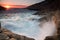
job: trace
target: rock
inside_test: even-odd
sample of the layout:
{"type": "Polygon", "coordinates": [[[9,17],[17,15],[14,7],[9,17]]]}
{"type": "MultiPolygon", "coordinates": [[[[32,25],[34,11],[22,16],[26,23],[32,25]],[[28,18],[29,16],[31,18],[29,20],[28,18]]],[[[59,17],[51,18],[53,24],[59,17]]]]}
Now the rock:
{"type": "Polygon", "coordinates": [[[1,31],[0,34],[0,40],[35,40],[33,38],[29,38],[25,36],[20,35],[12,33],[12,32],[4,28],[1,28],[2,33],[1,31]]]}
{"type": "Polygon", "coordinates": [[[41,16],[46,15],[40,19],[38,20],[41,21],[46,21],[44,20],[48,21],[52,20],[54,21],[56,26],[57,31],[56,34],[58,35],[53,35],[48,37],[47,36],[45,40],[60,40],[60,0],[47,0],[43,1],[39,3],[29,6],[27,9],[39,11],[36,13],[32,15],[40,15],[38,16],[43,15],[41,16]],[[54,20],[53,19],[54,16],[56,20],[54,20]]]}
{"type": "Polygon", "coordinates": [[[13,38],[12,38],[9,40],[17,40],[13,38]]]}
{"type": "Polygon", "coordinates": [[[8,40],[9,38],[7,35],[0,33],[0,40],[8,40]]]}
{"type": "MultiPolygon", "coordinates": [[[[54,15],[56,20],[53,20],[55,22],[56,21],[56,25],[55,23],[56,26],[56,30],[57,28],[56,34],[51,36],[52,37],[49,36],[48,38],[47,36],[45,40],[60,40],[60,10],[55,10],[57,11],[53,11],[53,15],[54,13],[53,17],[54,15]]],[[[48,15],[47,19],[49,17],[48,15]]],[[[52,16],[51,18],[53,18],[52,16]]],[[[50,12],[51,12],[51,11],[50,10],[50,12]]]]}
{"type": "Polygon", "coordinates": [[[49,36],[48,38],[47,36],[45,40],[54,40],[54,38],[49,36]]]}
{"type": "Polygon", "coordinates": [[[0,5],[0,12],[5,10],[7,8],[5,8],[0,5]]]}

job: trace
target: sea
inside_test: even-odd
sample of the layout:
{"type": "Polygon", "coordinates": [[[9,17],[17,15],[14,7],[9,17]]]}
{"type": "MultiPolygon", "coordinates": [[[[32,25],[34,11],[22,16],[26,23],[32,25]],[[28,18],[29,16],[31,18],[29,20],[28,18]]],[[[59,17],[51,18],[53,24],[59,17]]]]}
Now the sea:
{"type": "Polygon", "coordinates": [[[2,27],[7,29],[11,31],[16,34],[22,35],[27,37],[32,38],[36,40],[43,40],[47,37],[45,36],[51,36],[55,34],[53,33],[57,31],[56,30],[55,24],[53,20],[49,21],[46,22],[42,21],[42,26],[40,25],[41,23],[39,20],[41,20],[39,19],[43,17],[39,15],[33,15],[39,11],[30,10],[26,9],[14,8],[12,9],[11,9],[0,12],[0,19],[1,25],[2,27]]]}
{"type": "Polygon", "coordinates": [[[20,9],[14,8],[16,9],[11,9],[4,11],[0,14],[0,21],[2,25],[2,27],[7,29],[13,32],[14,33],[25,36],[32,38],[37,39],[37,37],[38,37],[40,33],[40,29],[38,19],[42,18],[41,17],[37,15],[32,15],[37,12],[37,11],[25,9],[20,9]]]}

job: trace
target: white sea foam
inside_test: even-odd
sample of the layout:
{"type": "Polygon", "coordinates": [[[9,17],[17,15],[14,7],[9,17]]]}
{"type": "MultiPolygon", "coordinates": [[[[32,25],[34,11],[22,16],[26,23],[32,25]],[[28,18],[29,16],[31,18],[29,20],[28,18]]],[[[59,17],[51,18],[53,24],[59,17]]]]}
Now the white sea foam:
{"type": "MultiPolygon", "coordinates": [[[[4,20],[0,20],[3,21],[2,24],[3,27],[8,29],[15,33],[20,35],[24,35],[28,37],[31,37],[37,40],[44,40],[46,36],[50,36],[54,34],[53,33],[57,30],[56,29],[55,25],[53,21],[49,21],[42,24],[42,26],[40,26],[40,22],[38,22],[38,19],[42,18],[41,17],[37,15],[27,14],[29,13],[22,15],[20,14],[13,16],[10,18],[4,20]],[[34,20],[33,21],[33,19],[34,19],[34,20]]],[[[11,13],[11,15],[12,15],[12,14],[11,13]]]]}

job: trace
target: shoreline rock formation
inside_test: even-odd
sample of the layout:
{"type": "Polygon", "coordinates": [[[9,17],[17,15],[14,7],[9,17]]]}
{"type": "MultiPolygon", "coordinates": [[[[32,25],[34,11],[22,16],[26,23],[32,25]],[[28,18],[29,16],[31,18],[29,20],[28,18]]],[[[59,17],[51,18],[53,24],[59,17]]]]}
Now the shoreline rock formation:
{"type": "Polygon", "coordinates": [[[1,27],[1,23],[0,26],[0,40],[34,40],[36,39],[25,37],[27,36],[23,36],[21,35],[15,34],[12,32],[6,29],[1,27]]]}
{"type": "Polygon", "coordinates": [[[46,39],[44,40],[60,40],[60,0],[47,0],[43,1],[39,3],[37,3],[26,8],[30,10],[35,10],[39,12],[36,13],[32,15],[46,15],[44,17],[40,19],[40,21],[43,20],[50,21],[48,20],[53,20],[56,26],[57,31],[55,35],[54,36],[50,36],[46,37],[46,39]]]}
{"type": "Polygon", "coordinates": [[[0,40],[35,40],[32,38],[28,38],[28,37],[16,34],[15,34],[8,30],[3,28],[1,28],[0,36],[0,40]]]}

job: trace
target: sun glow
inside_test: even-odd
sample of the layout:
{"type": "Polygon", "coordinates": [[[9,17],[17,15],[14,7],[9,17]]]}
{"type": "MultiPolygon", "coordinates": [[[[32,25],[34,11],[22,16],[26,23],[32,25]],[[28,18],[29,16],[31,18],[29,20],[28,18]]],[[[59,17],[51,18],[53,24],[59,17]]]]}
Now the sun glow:
{"type": "Polygon", "coordinates": [[[8,5],[7,5],[3,6],[8,9],[12,7],[8,5]]]}

